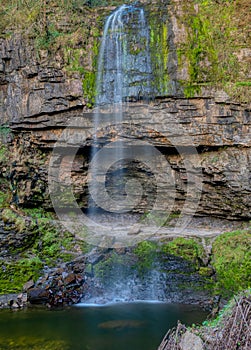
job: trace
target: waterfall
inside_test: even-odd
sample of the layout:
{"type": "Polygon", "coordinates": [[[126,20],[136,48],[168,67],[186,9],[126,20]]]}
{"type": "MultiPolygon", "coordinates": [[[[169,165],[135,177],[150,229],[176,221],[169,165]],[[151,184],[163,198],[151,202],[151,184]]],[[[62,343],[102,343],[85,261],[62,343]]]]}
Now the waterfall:
{"type": "MultiPolygon", "coordinates": [[[[106,21],[100,48],[96,86],[96,104],[94,116],[94,139],[91,154],[89,189],[91,197],[89,204],[89,214],[95,218],[101,208],[113,215],[113,220],[119,220],[124,227],[123,217],[118,219],[118,214],[130,212],[135,206],[135,198],[142,198],[143,189],[141,183],[137,183],[138,180],[126,178],[126,170],[136,171],[137,161],[141,163],[141,177],[144,166],[148,169],[148,164],[152,165],[159,156],[154,148],[139,140],[127,139],[128,135],[122,131],[126,109],[131,103],[140,99],[146,99],[153,95],[149,40],[149,32],[143,8],[133,5],[122,5],[109,16],[106,21]],[[100,130],[100,125],[103,125],[104,119],[108,121],[107,125],[114,131],[113,141],[105,140],[108,130],[100,130]],[[113,194],[107,190],[107,176],[115,189],[113,194]],[[112,173],[118,173],[116,178],[112,180],[112,173]],[[132,189],[130,193],[130,183],[132,189]]],[[[140,300],[164,300],[164,281],[160,272],[154,267],[141,278],[125,266],[119,266],[115,263],[111,270],[107,274],[106,282],[102,285],[101,294],[98,298],[86,295],[89,302],[125,301],[140,300]]],[[[148,190],[151,186],[148,181],[148,190]]],[[[112,226],[111,221],[107,224],[112,226]]],[[[154,167],[155,172],[158,167],[154,167]]],[[[154,180],[150,176],[150,181],[154,180]]]]}
{"type": "Polygon", "coordinates": [[[91,152],[92,161],[89,173],[89,190],[90,194],[89,205],[89,213],[94,214],[97,212],[97,207],[113,213],[129,212],[135,204],[135,196],[139,198],[142,192],[130,194],[130,189],[124,178],[123,170],[128,163],[128,159],[133,159],[133,152],[119,135],[119,131],[122,127],[125,106],[128,101],[133,101],[141,99],[148,99],[152,94],[150,51],[149,44],[149,29],[147,25],[144,10],[136,5],[122,5],[109,16],[106,21],[101,42],[98,63],[98,68],[96,84],[96,107],[94,115],[94,141],[91,152]],[[102,145],[100,141],[100,129],[101,121],[105,118],[109,118],[109,125],[117,129],[116,140],[109,149],[107,147],[102,153],[102,145]],[[112,166],[117,166],[117,171],[121,173],[120,182],[120,193],[118,193],[119,184],[114,192],[118,191],[114,199],[107,191],[105,187],[106,177],[107,170],[112,166]]]}
{"type": "Polygon", "coordinates": [[[150,96],[151,92],[151,71],[149,41],[149,33],[143,9],[136,6],[128,5],[122,5],[108,17],[104,29],[99,56],[96,90],[96,105],[120,103],[130,98],[139,99],[137,98],[150,96]]]}

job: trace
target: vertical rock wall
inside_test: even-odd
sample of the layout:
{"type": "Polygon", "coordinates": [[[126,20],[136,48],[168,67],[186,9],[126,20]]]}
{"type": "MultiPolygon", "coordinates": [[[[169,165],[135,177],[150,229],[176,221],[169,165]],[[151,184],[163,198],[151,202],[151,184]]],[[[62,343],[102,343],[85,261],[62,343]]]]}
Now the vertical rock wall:
{"type": "MultiPolygon", "coordinates": [[[[245,0],[241,1],[238,8],[230,1],[224,6],[213,2],[202,3],[174,1],[142,1],[149,25],[152,68],[157,93],[154,100],[142,109],[142,101],[129,104],[128,118],[137,126],[123,132],[125,138],[131,133],[147,140],[164,154],[175,174],[176,198],[175,210],[181,210],[186,194],[186,173],[180,156],[168,140],[166,130],[174,133],[178,122],[192,139],[198,152],[203,176],[203,189],[198,214],[241,219],[250,219],[250,133],[251,114],[250,99],[250,25],[245,0]]],[[[46,21],[45,32],[39,26],[40,17],[26,30],[17,22],[18,30],[13,29],[13,24],[5,28],[0,39],[0,121],[3,141],[12,141],[8,146],[11,151],[6,159],[2,159],[2,180],[7,178],[13,202],[21,206],[50,206],[47,183],[47,177],[50,154],[64,127],[80,116],[84,121],[86,136],[75,160],[72,176],[76,195],[81,206],[86,207],[87,203],[85,178],[88,170],[89,148],[92,141],[90,133],[93,118],[92,107],[95,95],[95,76],[98,51],[105,18],[115,7],[103,7],[90,8],[83,6],[77,10],[66,10],[56,2],[45,10],[46,21]],[[34,33],[34,27],[41,29],[39,34],[34,33]],[[11,132],[6,138],[6,129],[11,132]]],[[[103,136],[105,142],[111,141],[120,131],[110,132],[106,130],[103,136]]],[[[144,213],[145,209],[143,201],[137,210],[144,213]]]]}

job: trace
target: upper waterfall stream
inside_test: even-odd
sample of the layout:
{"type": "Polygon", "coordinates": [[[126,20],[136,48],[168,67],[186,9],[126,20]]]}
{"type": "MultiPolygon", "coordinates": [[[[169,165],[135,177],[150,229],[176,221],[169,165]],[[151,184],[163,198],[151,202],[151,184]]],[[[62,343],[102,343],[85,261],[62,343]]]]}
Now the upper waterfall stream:
{"type": "Polygon", "coordinates": [[[122,5],[107,18],[102,38],[98,62],[98,67],[96,87],[96,105],[121,103],[123,101],[131,98],[138,99],[144,97],[150,96],[151,92],[151,69],[149,45],[149,31],[144,13],[144,9],[133,5],[122,5]]]}

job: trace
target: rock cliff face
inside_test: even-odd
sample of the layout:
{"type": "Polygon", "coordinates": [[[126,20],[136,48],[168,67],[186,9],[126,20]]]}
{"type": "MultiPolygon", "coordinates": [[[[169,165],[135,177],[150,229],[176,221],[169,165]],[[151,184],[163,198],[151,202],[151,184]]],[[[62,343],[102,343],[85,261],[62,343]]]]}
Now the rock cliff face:
{"type": "MultiPolygon", "coordinates": [[[[247,67],[250,62],[251,52],[249,48],[250,32],[242,33],[239,40],[247,39],[240,44],[236,38],[241,31],[241,22],[244,6],[240,10],[240,17],[236,24],[236,31],[228,32],[222,27],[223,33],[218,42],[208,44],[207,29],[213,36],[218,24],[218,19],[213,28],[209,27],[207,8],[190,2],[188,8],[179,1],[164,2],[158,0],[152,4],[144,0],[150,31],[150,46],[158,96],[153,96],[153,101],[133,101],[125,104],[124,124],[119,126],[111,122],[102,126],[99,136],[104,144],[121,138],[130,144],[130,139],[144,140],[160,151],[171,170],[175,188],[171,194],[163,190],[160,197],[164,201],[171,196],[174,203],[173,211],[182,211],[187,197],[187,183],[188,173],[199,171],[201,175],[201,193],[197,215],[210,215],[234,219],[251,219],[251,168],[251,106],[247,96],[250,88],[250,73],[247,67]],[[226,79],[225,73],[230,77],[225,89],[215,81],[226,79]],[[189,152],[191,145],[196,152],[196,161],[192,161],[189,152]],[[226,43],[221,52],[216,51],[226,35],[226,43]],[[227,44],[231,39],[236,44],[231,52],[227,44]],[[227,73],[221,66],[221,62],[229,62],[227,73]],[[187,161],[192,164],[188,171],[184,157],[185,153],[187,161]],[[237,72],[231,73],[238,64],[237,72]],[[228,90],[231,84],[232,96],[228,90]]],[[[75,195],[81,207],[88,207],[88,198],[86,181],[90,156],[90,145],[94,142],[92,133],[94,113],[91,107],[95,93],[95,73],[99,41],[105,17],[113,8],[84,8],[78,16],[69,20],[58,7],[53,7],[47,13],[47,32],[53,40],[44,46],[36,47],[36,39],[15,32],[10,36],[5,33],[0,40],[0,121],[2,129],[10,128],[12,135],[1,137],[4,142],[9,141],[10,155],[7,163],[0,176],[8,179],[13,202],[21,206],[51,206],[48,190],[48,170],[51,152],[66,126],[70,133],[74,133],[81,119],[81,142],[77,142],[76,156],[72,166],[65,152],[59,162],[72,167],[71,176],[75,195]]],[[[143,198],[134,211],[145,212],[154,200],[156,185],[149,189],[150,178],[154,179],[154,174],[149,175],[144,166],[133,164],[127,168],[128,179],[136,175],[148,190],[148,202],[143,198]]],[[[120,173],[111,174],[111,182],[117,182],[120,173]]],[[[60,146],[69,147],[66,139],[60,146]]],[[[111,112],[105,111],[103,116],[110,116],[111,112]]]]}

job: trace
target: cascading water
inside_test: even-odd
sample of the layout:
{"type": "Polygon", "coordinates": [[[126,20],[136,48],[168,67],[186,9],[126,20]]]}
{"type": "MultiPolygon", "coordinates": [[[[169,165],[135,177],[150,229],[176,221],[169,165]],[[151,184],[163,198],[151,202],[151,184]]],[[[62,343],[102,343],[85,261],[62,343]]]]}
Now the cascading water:
{"type": "Polygon", "coordinates": [[[90,194],[89,205],[89,215],[96,215],[98,208],[114,213],[121,213],[131,211],[134,200],[128,196],[128,187],[125,179],[123,170],[128,162],[128,159],[133,159],[133,150],[128,148],[122,137],[119,137],[123,123],[123,117],[127,102],[143,99],[148,99],[153,95],[152,82],[152,75],[150,58],[149,37],[149,31],[145,17],[144,10],[136,5],[122,5],[109,16],[106,21],[100,48],[96,86],[96,109],[94,115],[94,141],[91,152],[92,162],[89,174],[90,178],[89,183],[89,190],[90,194]],[[102,129],[100,132],[100,124],[106,119],[109,125],[117,130],[116,138],[109,150],[107,149],[95,157],[99,152],[102,146],[102,129]],[[118,194],[113,199],[111,193],[108,194],[105,186],[107,169],[111,166],[116,165],[121,176],[120,179],[121,186],[117,185],[113,189],[118,194]]]}
{"type": "MultiPolygon", "coordinates": [[[[153,95],[149,42],[149,30],[147,25],[143,8],[131,5],[122,5],[108,17],[105,25],[100,48],[96,86],[96,110],[94,114],[94,143],[92,149],[91,179],[89,187],[92,198],[89,203],[89,215],[97,215],[97,207],[101,208],[113,213],[122,213],[128,211],[128,193],[123,189],[117,198],[111,198],[104,187],[105,171],[109,168],[108,164],[115,168],[114,172],[119,171],[123,182],[123,170],[135,156],[133,149],[125,144],[124,140],[119,137],[120,128],[123,123],[124,111],[128,103],[136,100],[147,99],[153,95]],[[117,138],[110,148],[99,157],[98,153],[102,153],[102,132],[100,126],[105,118],[109,121],[108,125],[117,128],[117,138]]],[[[140,299],[163,300],[164,296],[160,296],[160,287],[156,293],[156,287],[159,283],[161,275],[158,271],[149,271],[143,282],[127,271],[114,268],[110,279],[108,276],[108,284],[103,285],[101,298],[90,297],[89,301],[99,302],[100,298],[104,302],[134,300],[140,299]]],[[[141,158],[146,159],[155,157],[151,153],[151,147],[141,146],[141,158]]]]}
{"type": "MultiPolygon", "coordinates": [[[[123,5],[109,16],[106,22],[102,39],[99,57],[98,67],[97,84],[96,88],[97,94],[96,101],[96,105],[120,103],[124,100],[132,98],[137,99],[151,95],[151,71],[149,41],[149,33],[143,9],[136,6],[128,5],[123,5]]],[[[96,114],[97,119],[100,117],[96,114]]]]}

